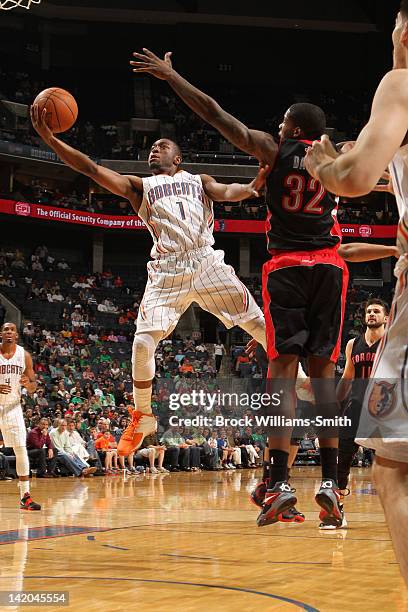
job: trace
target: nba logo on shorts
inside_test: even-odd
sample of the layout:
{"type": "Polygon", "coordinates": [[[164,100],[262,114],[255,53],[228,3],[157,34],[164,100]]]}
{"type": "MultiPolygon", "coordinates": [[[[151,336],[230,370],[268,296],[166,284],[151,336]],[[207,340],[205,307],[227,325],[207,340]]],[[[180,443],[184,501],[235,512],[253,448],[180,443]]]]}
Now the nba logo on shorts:
{"type": "Polygon", "coordinates": [[[372,231],[371,227],[366,225],[363,225],[359,227],[359,233],[361,237],[366,238],[370,237],[372,233],[372,231]]]}
{"type": "Polygon", "coordinates": [[[30,204],[21,202],[17,202],[15,206],[15,214],[22,216],[30,216],[31,212],[31,208],[30,204]]]}

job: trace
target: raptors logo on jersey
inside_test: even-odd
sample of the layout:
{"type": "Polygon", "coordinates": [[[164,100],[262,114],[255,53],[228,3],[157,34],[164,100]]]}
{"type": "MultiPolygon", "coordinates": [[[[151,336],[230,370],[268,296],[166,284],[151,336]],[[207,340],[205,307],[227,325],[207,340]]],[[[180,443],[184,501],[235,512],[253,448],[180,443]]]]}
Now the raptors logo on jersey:
{"type": "Polygon", "coordinates": [[[25,352],[23,347],[17,345],[14,355],[10,359],[6,359],[0,352],[0,384],[10,386],[12,390],[10,394],[0,394],[0,407],[4,407],[13,406],[20,403],[21,389],[20,379],[25,369],[25,352]]]}
{"type": "Polygon", "coordinates": [[[174,176],[164,175],[159,175],[143,178],[143,200],[138,213],[151,233],[154,243],[151,253],[152,258],[156,258],[163,254],[179,253],[214,245],[213,230],[214,223],[213,204],[204,192],[200,175],[193,175],[181,169],[174,176]]]}

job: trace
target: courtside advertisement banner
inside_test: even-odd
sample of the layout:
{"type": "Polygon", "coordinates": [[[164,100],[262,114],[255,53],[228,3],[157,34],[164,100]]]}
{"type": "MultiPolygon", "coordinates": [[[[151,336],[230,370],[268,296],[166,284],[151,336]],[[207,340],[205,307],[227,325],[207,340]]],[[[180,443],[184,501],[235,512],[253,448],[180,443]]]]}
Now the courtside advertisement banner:
{"type": "MultiPolygon", "coordinates": [[[[11,200],[0,199],[0,213],[49,221],[78,224],[96,228],[132,230],[146,230],[143,221],[135,215],[124,216],[95,213],[81,210],[75,210],[11,200]]],[[[396,238],[397,225],[366,225],[348,224],[341,226],[342,234],[349,237],[365,239],[374,238],[396,238]]],[[[245,220],[215,219],[214,232],[261,234],[265,234],[265,222],[256,220],[245,220]]]]}

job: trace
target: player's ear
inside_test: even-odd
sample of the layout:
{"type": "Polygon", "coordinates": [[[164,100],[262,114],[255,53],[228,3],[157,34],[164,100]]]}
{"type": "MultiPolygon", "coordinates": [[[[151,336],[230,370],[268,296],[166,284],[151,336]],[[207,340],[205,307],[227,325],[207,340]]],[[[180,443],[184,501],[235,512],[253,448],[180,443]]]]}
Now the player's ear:
{"type": "Polygon", "coordinates": [[[299,127],[295,127],[293,133],[293,137],[295,138],[299,138],[301,136],[302,132],[301,128],[299,127]]]}
{"type": "Polygon", "coordinates": [[[401,34],[400,41],[403,46],[408,47],[408,21],[405,21],[401,34]]]}

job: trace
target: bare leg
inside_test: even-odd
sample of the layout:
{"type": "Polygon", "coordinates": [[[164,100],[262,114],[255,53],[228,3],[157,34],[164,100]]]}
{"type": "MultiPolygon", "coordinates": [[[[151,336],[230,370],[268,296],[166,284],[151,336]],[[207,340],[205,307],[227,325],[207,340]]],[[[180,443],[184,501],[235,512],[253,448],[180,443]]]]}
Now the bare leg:
{"type": "Polygon", "coordinates": [[[382,458],[377,455],[373,465],[373,479],[383,507],[387,523],[393,543],[397,560],[399,563],[401,573],[408,587],[408,531],[401,527],[407,524],[408,518],[408,464],[397,462],[382,458]]]}
{"type": "Polygon", "coordinates": [[[155,463],[155,459],[156,453],[154,448],[150,448],[149,451],[149,464],[150,468],[153,468],[155,463]]]}
{"type": "MultiPolygon", "coordinates": [[[[296,401],[295,386],[295,382],[297,374],[299,358],[297,355],[282,355],[274,360],[269,362],[268,385],[268,394],[278,393],[281,397],[282,380],[287,380],[293,382],[293,393],[288,387],[288,391],[282,399],[281,404],[278,408],[272,408],[272,414],[278,414],[292,419],[295,414],[296,401]]],[[[279,436],[269,435],[268,440],[268,448],[281,450],[288,453],[290,449],[290,440],[292,432],[292,428],[279,428],[279,436]]]]}
{"type": "Polygon", "coordinates": [[[162,468],[163,466],[164,455],[165,453],[164,449],[158,450],[157,448],[156,451],[158,459],[158,468],[162,468]]]}
{"type": "Polygon", "coordinates": [[[128,457],[128,465],[129,469],[132,469],[134,465],[134,453],[131,453],[128,457]]]}

